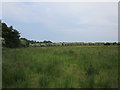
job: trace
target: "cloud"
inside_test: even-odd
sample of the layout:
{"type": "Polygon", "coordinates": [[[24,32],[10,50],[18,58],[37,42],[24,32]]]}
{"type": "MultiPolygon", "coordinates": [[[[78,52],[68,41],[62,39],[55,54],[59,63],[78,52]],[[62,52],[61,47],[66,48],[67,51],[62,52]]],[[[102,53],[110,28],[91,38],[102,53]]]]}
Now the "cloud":
{"type": "Polygon", "coordinates": [[[2,4],[0,0],[0,19],[2,19],[2,4]]]}
{"type": "Polygon", "coordinates": [[[99,40],[105,40],[103,39],[110,40],[117,40],[117,29],[118,23],[117,25],[118,19],[118,4],[116,3],[107,3],[103,2],[99,3],[76,3],[66,3],[68,2],[60,3],[55,3],[57,2],[52,3],[46,2],[37,3],[33,2],[31,3],[29,2],[17,3],[13,2],[15,3],[3,3],[3,7],[2,11],[3,19],[7,19],[12,21],[27,24],[31,24],[29,25],[36,24],[41,24],[45,27],[49,28],[49,30],[51,30],[56,33],[60,33],[63,37],[64,39],[67,38],[66,35],[67,33],[68,39],[72,36],[76,37],[75,38],[71,38],[71,40],[75,40],[79,37],[86,38],[84,39],[88,40],[91,38],[93,38],[95,40],[94,36],[95,37],[99,38],[99,40]],[[87,38],[86,36],[87,34],[87,38]]]}
{"type": "Polygon", "coordinates": [[[70,21],[74,19],[78,24],[105,24],[103,25],[107,24],[112,25],[110,24],[115,24],[117,19],[115,18],[115,22],[111,21],[111,17],[112,18],[117,17],[117,3],[108,3],[104,4],[100,3],[51,3],[53,4],[49,3],[3,3],[3,17],[12,19],[18,21],[24,22],[27,23],[35,23],[40,22],[44,23],[54,21],[55,23],[59,21],[59,22],[63,22],[65,19],[67,23],[68,19],[70,21]]]}
{"type": "Polygon", "coordinates": [[[119,2],[119,0],[28,0],[30,1],[26,0],[1,0],[4,2],[119,2]]]}

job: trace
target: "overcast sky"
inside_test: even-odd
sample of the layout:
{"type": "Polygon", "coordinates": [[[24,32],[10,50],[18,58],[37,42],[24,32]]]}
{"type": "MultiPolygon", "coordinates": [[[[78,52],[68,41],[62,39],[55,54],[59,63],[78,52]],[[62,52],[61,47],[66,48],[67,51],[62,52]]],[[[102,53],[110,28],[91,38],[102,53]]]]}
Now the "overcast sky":
{"type": "Polygon", "coordinates": [[[118,41],[118,3],[116,2],[96,2],[98,3],[92,2],[84,2],[86,3],[80,2],[74,2],[76,3],[70,2],[25,2],[4,2],[2,8],[2,20],[10,26],[11,25],[21,33],[21,37],[24,37],[28,39],[40,41],[46,40],[50,40],[54,42],[62,42],[66,41],[77,42],[100,42],[105,41],[105,42],[109,41],[111,42],[118,41]]]}

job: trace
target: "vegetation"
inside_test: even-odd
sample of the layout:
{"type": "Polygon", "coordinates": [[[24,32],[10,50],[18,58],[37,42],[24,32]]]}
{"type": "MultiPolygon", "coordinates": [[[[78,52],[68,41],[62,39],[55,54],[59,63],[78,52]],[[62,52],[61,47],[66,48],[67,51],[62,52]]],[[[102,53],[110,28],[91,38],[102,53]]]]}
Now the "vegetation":
{"type": "Polygon", "coordinates": [[[8,27],[5,23],[2,23],[2,38],[4,38],[5,42],[4,44],[3,42],[3,46],[11,48],[19,47],[20,45],[20,40],[19,39],[20,35],[18,34],[20,34],[17,30],[13,29],[13,27],[12,26],[8,27]]]}
{"type": "Polygon", "coordinates": [[[117,88],[118,86],[118,56],[117,58],[118,52],[118,46],[73,46],[65,47],[60,46],[58,47],[37,47],[21,48],[13,49],[7,48],[3,48],[3,66],[2,70],[3,76],[3,88],[54,88],[104,88],[117,88]]]}
{"type": "Polygon", "coordinates": [[[29,47],[29,42],[30,44],[29,40],[28,40],[25,38],[20,38],[21,46],[24,47],[29,47]]]}
{"type": "MultiPolygon", "coordinates": [[[[108,45],[106,46],[111,45],[120,45],[120,43],[114,42],[105,42],[107,43],[103,42],[97,42],[93,43],[89,42],[90,43],[78,42],[72,42],[74,43],[70,42],[66,42],[54,43],[51,41],[44,40],[43,42],[36,41],[32,40],[29,40],[25,38],[20,38],[20,34],[15,28],[14,30],[12,26],[8,27],[5,23],[1,23],[1,20],[0,22],[0,29],[2,26],[2,43],[3,47],[11,48],[26,47],[39,47],[54,46],[82,46],[82,45],[86,46],[87,44],[87,46],[94,45],[98,45],[96,46],[101,45],[108,45]]],[[[0,30],[1,32],[1,28],[0,30]]],[[[1,38],[1,34],[0,36],[1,38]]]]}
{"type": "Polygon", "coordinates": [[[109,46],[114,45],[115,46],[120,45],[120,43],[114,42],[105,42],[107,43],[103,42],[97,42],[93,43],[87,42],[88,43],[80,42],[60,42],[56,43],[52,42],[51,43],[47,42],[46,44],[43,40],[43,42],[37,43],[30,43],[30,45],[28,46],[33,47],[42,47],[55,46],[94,46],[92,45],[97,46],[109,46]]]}
{"type": "Polygon", "coordinates": [[[117,58],[118,52],[118,48],[120,44],[120,43],[114,42],[97,42],[93,43],[75,42],[61,42],[57,43],[50,41],[45,40],[42,42],[37,41],[33,40],[29,40],[25,38],[20,37],[20,33],[15,29],[12,26],[8,27],[5,23],[1,23],[1,20],[0,23],[0,31],[2,31],[2,36],[0,33],[0,38],[2,41],[3,48],[2,53],[2,82],[3,88],[56,88],[117,88],[118,86],[118,56],[117,58]],[[29,47],[27,48],[22,48],[24,47],[29,47]],[[55,47],[58,46],[60,47],[55,47]]]}

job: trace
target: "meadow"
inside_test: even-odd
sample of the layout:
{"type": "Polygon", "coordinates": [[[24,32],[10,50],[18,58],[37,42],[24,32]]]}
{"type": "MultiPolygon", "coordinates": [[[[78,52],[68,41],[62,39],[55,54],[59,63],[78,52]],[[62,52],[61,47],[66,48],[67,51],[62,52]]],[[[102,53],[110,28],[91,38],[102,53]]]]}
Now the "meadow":
{"type": "Polygon", "coordinates": [[[7,48],[3,48],[2,53],[2,79],[2,84],[3,88],[117,88],[118,86],[118,47],[116,46],[60,46],[56,47],[35,47],[21,48],[11,49],[7,48]]]}

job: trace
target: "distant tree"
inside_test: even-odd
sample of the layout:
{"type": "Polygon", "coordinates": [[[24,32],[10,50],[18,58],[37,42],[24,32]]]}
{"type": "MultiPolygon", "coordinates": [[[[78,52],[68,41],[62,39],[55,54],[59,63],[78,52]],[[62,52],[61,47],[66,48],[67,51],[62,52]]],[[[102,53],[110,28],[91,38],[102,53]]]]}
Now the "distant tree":
{"type": "Polygon", "coordinates": [[[51,43],[53,42],[49,41],[44,40],[43,43],[51,43]]]}
{"type": "Polygon", "coordinates": [[[120,45],[120,42],[118,42],[118,45],[120,45]]]}
{"type": "Polygon", "coordinates": [[[112,44],[108,42],[103,45],[110,45],[112,44]]]}
{"type": "Polygon", "coordinates": [[[36,43],[40,43],[38,40],[36,43]]]}
{"type": "Polygon", "coordinates": [[[14,48],[21,46],[20,45],[20,39],[19,41],[20,34],[17,30],[13,29],[13,27],[12,26],[8,27],[5,23],[2,23],[2,38],[4,38],[5,42],[5,47],[14,48]]]}
{"type": "Polygon", "coordinates": [[[29,40],[28,40],[25,38],[20,38],[21,46],[24,47],[29,47],[29,40]]]}
{"type": "Polygon", "coordinates": [[[28,39],[29,43],[34,44],[37,42],[33,40],[29,40],[28,39]]]}
{"type": "Polygon", "coordinates": [[[115,42],[113,42],[113,45],[117,45],[117,43],[115,42]]]}

